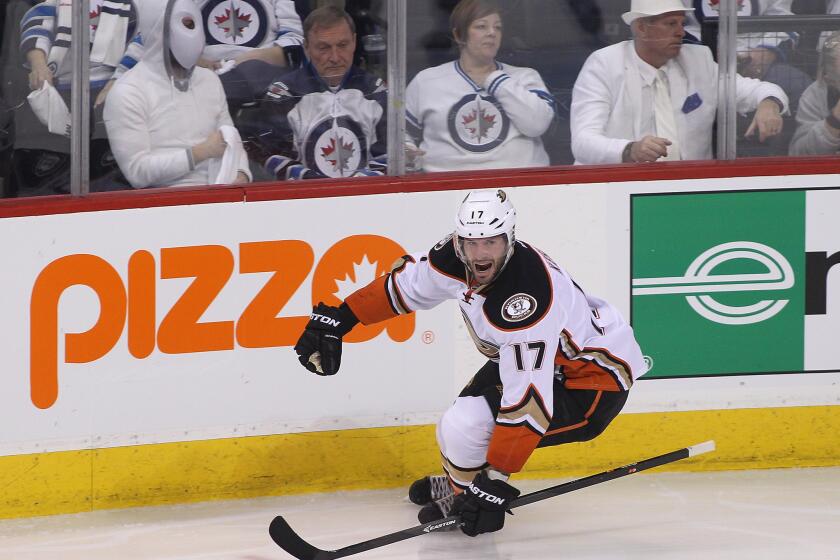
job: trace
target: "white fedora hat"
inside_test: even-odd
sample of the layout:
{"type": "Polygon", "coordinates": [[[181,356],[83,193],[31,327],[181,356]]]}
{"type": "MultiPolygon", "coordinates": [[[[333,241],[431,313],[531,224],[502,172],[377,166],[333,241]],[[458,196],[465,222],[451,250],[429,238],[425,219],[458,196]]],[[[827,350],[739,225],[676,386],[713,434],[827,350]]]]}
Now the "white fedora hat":
{"type": "Polygon", "coordinates": [[[623,21],[629,25],[635,20],[642,17],[650,17],[672,12],[685,12],[689,10],[681,0],[631,0],[631,9],[622,15],[623,21]]]}

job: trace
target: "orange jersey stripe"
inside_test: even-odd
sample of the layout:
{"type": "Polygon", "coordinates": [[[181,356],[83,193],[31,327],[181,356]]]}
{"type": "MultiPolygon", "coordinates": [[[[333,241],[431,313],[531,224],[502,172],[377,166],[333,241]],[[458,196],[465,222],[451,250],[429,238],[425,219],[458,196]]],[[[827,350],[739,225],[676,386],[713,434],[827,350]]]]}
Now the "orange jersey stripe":
{"type": "Polygon", "coordinates": [[[563,374],[565,378],[565,387],[569,389],[590,390],[601,390],[606,391],[619,392],[625,390],[620,385],[613,375],[593,362],[584,360],[570,360],[566,358],[562,354],[558,353],[555,357],[555,364],[561,366],[563,374]]]}
{"type": "Polygon", "coordinates": [[[350,308],[363,325],[368,325],[379,322],[398,316],[391,305],[387,293],[386,283],[388,276],[387,274],[376,279],[366,286],[358,290],[346,298],[345,302],[350,308]]]}
{"type": "Polygon", "coordinates": [[[540,441],[542,436],[526,425],[512,426],[497,424],[490,441],[487,456],[488,462],[494,467],[508,473],[515,473],[521,470],[540,441]]]}

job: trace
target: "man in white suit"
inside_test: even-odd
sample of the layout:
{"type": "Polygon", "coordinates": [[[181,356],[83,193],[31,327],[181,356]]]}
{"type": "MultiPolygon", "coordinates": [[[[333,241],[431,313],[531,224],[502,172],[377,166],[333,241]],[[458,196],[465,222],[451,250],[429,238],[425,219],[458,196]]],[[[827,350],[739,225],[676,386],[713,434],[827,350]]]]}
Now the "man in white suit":
{"type": "MultiPolygon", "coordinates": [[[[681,0],[631,0],[631,10],[621,17],[633,30],[633,40],[621,42],[596,51],[587,59],[575,83],[571,108],[572,150],[577,164],[598,164],[628,162],[651,162],[659,160],[699,160],[712,158],[712,130],[717,110],[718,67],[706,46],[683,44],[686,7],[681,0]]],[[[774,84],[736,76],[736,109],[741,114],[756,111],[746,136],[757,134],[762,142],[782,131],[782,114],[788,111],[788,99],[783,90],[774,84]]]]}

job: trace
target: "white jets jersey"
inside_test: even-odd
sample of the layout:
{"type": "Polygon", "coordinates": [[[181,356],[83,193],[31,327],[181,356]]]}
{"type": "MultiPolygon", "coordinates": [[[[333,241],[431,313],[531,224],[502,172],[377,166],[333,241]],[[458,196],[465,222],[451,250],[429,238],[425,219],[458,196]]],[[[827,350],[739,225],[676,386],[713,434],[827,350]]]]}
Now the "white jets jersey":
{"type": "Polygon", "coordinates": [[[255,48],[262,48],[275,44],[281,47],[302,45],[302,25],[293,0],[196,0],[200,7],[203,17],[205,33],[205,48],[203,56],[210,60],[232,59],[242,53],[255,48]]]}
{"type": "Polygon", "coordinates": [[[501,404],[488,454],[504,455],[505,460],[492,462],[498,467],[523,464],[548,429],[553,415],[555,378],[559,379],[567,388],[625,392],[647,369],[630,327],[617,309],[605,301],[584,292],[565,271],[540,251],[518,240],[513,255],[499,277],[489,286],[471,289],[464,265],[455,253],[451,235],[427,253],[407,256],[398,268],[347,298],[346,302],[364,324],[381,321],[395,315],[431,308],[446,300],[457,300],[468,330],[480,352],[499,364],[502,393],[501,404]]]}
{"type": "Polygon", "coordinates": [[[297,151],[306,166],[320,171],[328,177],[341,177],[350,175],[355,171],[366,166],[372,144],[377,143],[377,126],[385,111],[376,99],[368,98],[360,89],[341,89],[337,91],[314,92],[303,97],[288,114],[288,121],[294,134],[297,151]]]}
{"type": "Polygon", "coordinates": [[[423,171],[440,171],[468,169],[544,166],[550,163],[541,138],[553,121],[555,102],[536,70],[497,63],[497,70],[489,75],[484,84],[477,84],[463,71],[458,60],[421,71],[409,84],[406,90],[406,125],[409,142],[425,151],[423,171]]]}

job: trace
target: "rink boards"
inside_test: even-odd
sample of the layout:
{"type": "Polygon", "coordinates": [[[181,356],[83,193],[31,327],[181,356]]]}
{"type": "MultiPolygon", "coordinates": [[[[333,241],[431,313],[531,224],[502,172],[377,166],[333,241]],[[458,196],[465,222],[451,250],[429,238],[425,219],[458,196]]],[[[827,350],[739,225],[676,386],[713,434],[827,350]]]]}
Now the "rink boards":
{"type": "MultiPolygon", "coordinates": [[[[338,376],[323,379],[301,369],[291,348],[314,302],[336,302],[384,272],[404,253],[427,250],[453,229],[453,213],[465,191],[443,190],[290,200],[234,201],[0,219],[7,250],[0,326],[5,363],[0,394],[0,481],[6,489],[0,507],[2,517],[336,489],[394,486],[437,467],[432,424],[482,361],[465,331],[454,303],[350,333],[338,376]]],[[[831,272],[840,250],[840,192],[836,175],[516,186],[507,189],[518,211],[517,235],[552,255],[586,290],[612,301],[631,319],[652,370],[634,388],[625,411],[605,435],[590,443],[538,451],[529,464],[528,476],[581,474],[708,439],[718,440],[719,452],[679,467],[717,469],[840,464],[840,362],[832,346],[840,325],[840,275],[831,272]]]]}

